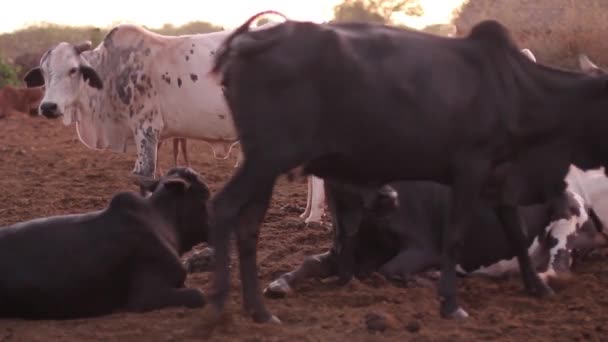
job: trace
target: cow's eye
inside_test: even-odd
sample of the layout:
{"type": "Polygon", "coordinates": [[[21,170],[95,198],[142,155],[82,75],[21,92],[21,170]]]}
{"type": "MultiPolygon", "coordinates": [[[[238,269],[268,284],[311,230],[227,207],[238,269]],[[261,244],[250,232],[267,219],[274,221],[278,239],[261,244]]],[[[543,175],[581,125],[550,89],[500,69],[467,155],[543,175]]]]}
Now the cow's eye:
{"type": "Polygon", "coordinates": [[[74,67],[69,70],[69,74],[70,76],[74,75],[78,72],[78,68],[74,67]]]}

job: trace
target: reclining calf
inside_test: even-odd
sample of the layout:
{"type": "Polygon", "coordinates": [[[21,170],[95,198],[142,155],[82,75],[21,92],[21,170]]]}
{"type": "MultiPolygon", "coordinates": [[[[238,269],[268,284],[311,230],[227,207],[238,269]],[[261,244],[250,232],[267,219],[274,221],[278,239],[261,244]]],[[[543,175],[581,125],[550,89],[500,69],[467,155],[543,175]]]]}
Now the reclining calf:
{"type": "Polygon", "coordinates": [[[0,229],[0,316],[36,319],[63,319],[103,315],[118,311],[145,311],[174,306],[202,307],[205,303],[202,291],[185,287],[186,272],[179,257],[196,244],[206,240],[207,219],[206,204],[209,197],[209,191],[201,176],[188,168],[174,168],[158,180],[140,180],[140,189],[145,196],[127,192],[115,194],[106,209],[83,214],[48,217],[15,224],[0,229]]]}
{"type": "MultiPolygon", "coordinates": [[[[441,248],[441,234],[448,221],[451,204],[450,188],[439,183],[410,181],[393,183],[377,192],[375,198],[369,199],[371,190],[360,190],[358,202],[351,189],[335,184],[327,184],[326,191],[334,204],[333,208],[348,212],[363,209],[360,227],[357,233],[355,250],[356,274],[360,277],[378,271],[388,278],[406,277],[430,268],[439,267],[441,248]]],[[[521,213],[527,230],[528,248],[533,262],[543,281],[569,273],[573,250],[589,250],[606,244],[607,240],[601,230],[601,224],[591,209],[587,209],[581,196],[568,189],[563,195],[550,202],[521,208],[521,213]]],[[[463,252],[456,269],[462,274],[483,274],[491,276],[501,276],[519,271],[514,251],[510,248],[499,221],[491,206],[487,205],[475,213],[473,224],[465,236],[463,252]]],[[[344,226],[345,213],[340,213],[341,222],[334,221],[335,232],[333,245],[329,252],[308,257],[301,266],[272,282],[265,290],[266,296],[283,296],[301,281],[314,277],[326,278],[336,274],[340,260],[337,256],[342,248],[343,234],[349,228],[344,226]]]]}

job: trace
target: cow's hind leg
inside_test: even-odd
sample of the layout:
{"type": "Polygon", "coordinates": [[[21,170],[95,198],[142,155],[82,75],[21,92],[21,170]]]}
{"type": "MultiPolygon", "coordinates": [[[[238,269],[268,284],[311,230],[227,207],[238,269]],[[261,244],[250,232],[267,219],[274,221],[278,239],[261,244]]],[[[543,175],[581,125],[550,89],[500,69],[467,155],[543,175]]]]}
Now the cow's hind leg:
{"type": "Polygon", "coordinates": [[[439,264],[439,256],[437,252],[433,250],[424,248],[409,248],[401,252],[390,260],[380,268],[380,273],[388,278],[405,277],[421,272],[431,267],[439,264]]]}
{"type": "Polygon", "coordinates": [[[335,254],[331,251],[307,257],[303,263],[295,269],[282,275],[267,286],[263,293],[268,297],[283,297],[292,291],[292,288],[296,286],[304,280],[312,278],[326,278],[336,274],[335,261],[335,254]]]}
{"type": "Polygon", "coordinates": [[[174,138],[173,141],[173,153],[174,167],[177,167],[178,165],[179,148],[180,140],[179,138],[174,138]]]}
{"type": "Polygon", "coordinates": [[[532,294],[539,297],[544,297],[553,294],[552,290],[548,285],[543,282],[533,266],[527,247],[527,240],[524,231],[524,223],[518,210],[517,207],[509,205],[500,205],[495,208],[495,210],[505,233],[506,238],[517,257],[522,278],[525,288],[532,294]]]}
{"type": "Polygon", "coordinates": [[[187,151],[187,139],[183,138],[184,139],[180,139],[181,143],[182,152],[186,166],[189,167],[191,167],[187,151]]]}
{"type": "Polygon", "coordinates": [[[252,163],[246,158],[242,166],[234,175],[210,203],[210,242],[215,251],[216,260],[213,281],[213,292],[208,296],[217,317],[222,314],[230,286],[229,281],[229,239],[232,232],[236,229],[242,283],[245,309],[250,312],[256,322],[279,321],[270,314],[264,305],[262,294],[258,286],[256,259],[256,249],[259,227],[268,207],[278,172],[258,167],[267,163],[252,163]]]}

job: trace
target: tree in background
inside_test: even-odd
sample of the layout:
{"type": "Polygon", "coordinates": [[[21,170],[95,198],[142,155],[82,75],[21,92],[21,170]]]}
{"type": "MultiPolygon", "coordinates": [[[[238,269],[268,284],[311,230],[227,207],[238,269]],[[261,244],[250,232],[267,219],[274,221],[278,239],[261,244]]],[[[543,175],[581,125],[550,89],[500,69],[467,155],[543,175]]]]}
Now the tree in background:
{"type": "Polygon", "coordinates": [[[344,0],[342,3],[334,7],[334,17],[333,21],[344,22],[349,21],[368,22],[372,22],[385,24],[389,24],[393,23],[393,17],[395,13],[401,13],[410,16],[420,16],[424,13],[422,8],[417,0],[344,0]]]}
{"type": "Polygon", "coordinates": [[[0,58],[0,87],[4,87],[6,85],[18,85],[19,81],[16,70],[1,57],[0,58]]]}

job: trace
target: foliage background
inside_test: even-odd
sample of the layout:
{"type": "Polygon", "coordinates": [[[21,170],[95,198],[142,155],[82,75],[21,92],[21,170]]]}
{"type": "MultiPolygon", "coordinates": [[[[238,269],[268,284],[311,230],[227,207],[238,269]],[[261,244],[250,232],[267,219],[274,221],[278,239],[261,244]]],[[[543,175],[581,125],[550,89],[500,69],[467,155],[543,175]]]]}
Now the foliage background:
{"type": "MultiPolygon", "coordinates": [[[[600,65],[608,62],[608,6],[608,0],[467,0],[460,9],[455,10],[452,24],[431,24],[422,30],[433,34],[446,35],[454,33],[460,36],[465,35],[475,23],[485,19],[495,19],[506,25],[519,45],[531,49],[539,62],[569,68],[576,68],[576,55],[582,52],[586,53],[600,65]]],[[[0,35],[0,86],[7,84],[20,84],[23,74],[32,67],[38,65],[40,56],[48,49],[59,42],[64,41],[75,43],[90,39],[95,46],[99,44],[110,28],[64,26],[50,23],[41,23],[13,32],[0,35]]],[[[416,15],[424,15],[423,9],[416,0],[345,0],[334,8],[334,17],[331,21],[365,21],[396,25],[395,14],[416,15]]],[[[173,35],[213,32],[224,28],[208,22],[196,21],[180,26],[166,24],[160,28],[151,30],[160,34],[173,35]]]]}

